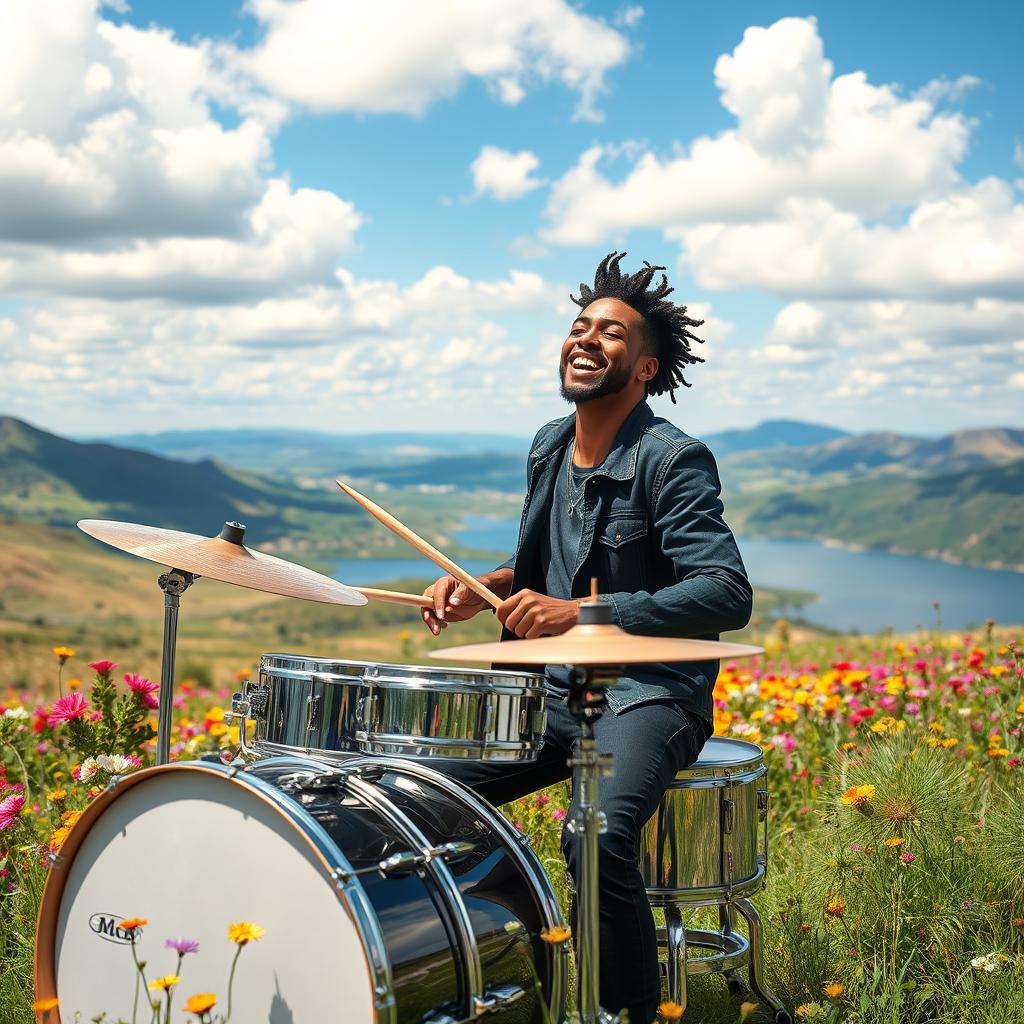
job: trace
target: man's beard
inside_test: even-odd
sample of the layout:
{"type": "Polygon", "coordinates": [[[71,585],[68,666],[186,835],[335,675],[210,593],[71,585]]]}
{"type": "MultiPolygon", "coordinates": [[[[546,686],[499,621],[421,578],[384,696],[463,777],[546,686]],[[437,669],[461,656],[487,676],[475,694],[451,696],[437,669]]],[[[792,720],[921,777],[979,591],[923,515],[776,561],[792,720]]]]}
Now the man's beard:
{"type": "Polygon", "coordinates": [[[608,366],[600,379],[589,385],[566,385],[566,366],[561,364],[559,368],[560,382],[560,394],[563,399],[571,403],[578,403],[592,400],[620,392],[629,384],[631,377],[631,370],[626,366],[614,367],[608,366]]]}

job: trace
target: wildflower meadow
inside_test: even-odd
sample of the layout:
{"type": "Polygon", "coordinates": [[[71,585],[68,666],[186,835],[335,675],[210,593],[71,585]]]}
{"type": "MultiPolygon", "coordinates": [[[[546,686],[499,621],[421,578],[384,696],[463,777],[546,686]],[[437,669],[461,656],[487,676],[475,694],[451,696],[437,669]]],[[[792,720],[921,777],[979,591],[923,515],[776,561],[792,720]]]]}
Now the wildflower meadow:
{"type": "MultiPolygon", "coordinates": [[[[903,1024],[1024,1021],[1024,651],[1011,634],[988,625],[976,635],[931,634],[792,643],[786,623],[777,623],[767,639],[764,658],[722,665],[715,692],[716,733],[755,742],[765,750],[771,795],[769,872],[766,891],[755,898],[765,922],[767,983],[801,1021],[903,1024]]],[[[83,810],[111,779],[153,761],[157,684],[106,660],[91,662],[88,682],[67,677],[71,648],[57,647],[53,675],[32,692],[8,691],[0,702],[0,1002],[3,1024],[28,1024],[54,1013],[53,1002],[33,1004],[32,949],[36,914],[45,877],[83,810]]],[[[237,753],[238,728],[224,721],[233,686],[209,687],[185,680],[177,686],[172,755],[183,760],[211,754],[229,760],[237,753]]],[[[196,952],[187,937],[167,936],[168,973],[137,981],[155,1020],[223,1020],[235,974],[222,993],[189,993],[186,958],[196,952]],[[182,997],[170,1015],[175,991],[182,997]]],[[[569,893],[559,843],[569,792],[560,785],[504,808],[515,825],[532,836],[534,848],[565,901],[569,893]]],[[[694,979],[683,1021],[770,1020],[761,1008],[730,996],[720,978],[694,979]]],[[[225,923],[226,939],[241,949],[263,933],[257,922],[225,923]]],[[[661,1019],[679,1020],[679,1008],[666,1002],[661,1019]]],[[[130,958],[126,963],[126,985],[135,984],[130,958]]]]}

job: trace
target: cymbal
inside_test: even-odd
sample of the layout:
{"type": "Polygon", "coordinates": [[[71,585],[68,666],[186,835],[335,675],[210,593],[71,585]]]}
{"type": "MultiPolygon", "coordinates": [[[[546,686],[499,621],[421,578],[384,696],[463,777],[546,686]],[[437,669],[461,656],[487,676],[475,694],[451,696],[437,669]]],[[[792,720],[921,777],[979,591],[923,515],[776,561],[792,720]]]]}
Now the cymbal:
{"type": "Polygon", "coordinates": [[[367,598],[353,589],[312,570],[246,547],[242,543],[245,527],[237,523],[226,523],[219,536],[209,537],[137,524],[98,520],[80,520],[77,525],[85,533],[114,547],[140,557],[201,576],[259,591],[323,603],[353,606],[366,605],[367,598]]]}
{"type": "Polygon", "coordinates": [[[579,624],[560,635],[532,639],[473,644],[430,651],[430,657],[445,660],[533,665],[561,664],[582,666],[589,665],[619,665],[658,662],[678,662],[747,657],[763,652],[761,647],[737,643],[666,637],[651,637],[628,633],[613,624],[579,624]]]}

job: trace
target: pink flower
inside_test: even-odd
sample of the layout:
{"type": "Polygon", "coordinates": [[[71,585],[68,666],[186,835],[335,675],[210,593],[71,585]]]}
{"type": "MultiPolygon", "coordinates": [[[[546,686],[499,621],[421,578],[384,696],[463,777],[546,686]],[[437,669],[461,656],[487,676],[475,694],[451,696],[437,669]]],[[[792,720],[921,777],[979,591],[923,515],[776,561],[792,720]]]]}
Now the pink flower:
{"type": "Polygon", "coordinates": [[[89,706],[80,693],[74,692],[56,700],[50,708],[47,720],[48,724],[52,727],[66,721],[70,721],[83,716],[89,711],[89,706]]]}
{"type": "Polygon", "coordinates": [[[108,675],[118,666],[114,662],[107,660],[101,660],[93,663],[89,663],[89,667],[99,674],[102,675],[108,675]]]}
{"type": "Polygon", "coordinates": [[[900,855],[900,859],[903,863],[910,864],[917,860],[917,856],[914,854],[909,852],[905,852],[900,855]]]}
{"type": "Polygon", "coordinates": [[[140,695],[143,706],[149,709],[159,709],[159,700],[150,693],[140,695]]]}
{"type": "Polygon", "coordinates": [[[984,696],[993,696],[1001,692],[999,686],[987,686],[982,691],[984,696]]]}
{"type": "Polygon", "coordinates": [[[920,704],[913,702],[908,702],[905,706],[905,714],[915,716],[920,713],[920,704]]]}
{"type": "Polygon", "coordinates": [[[1022,761],[1018,758],[1012,758],[1006,761],[1007,767],[1017,767],[1022,761]]]}
{"type": "Polygon", "coordinates": [[[159,690],[159,684],[152,681],[137,674],[125,674],[123,678],[126,685],[133,693],[143,694],[155,692],[159,690]]]}
{"type": "Polygon", "coordinates": [[[11,826],[21,811],[25,803],[25,797],[20,795],[14,795],[6,798],[0,801],[0,830],[5,829],[11,826]]]}
{"type": "Polygon", "coordinates": [[[553,820],[559,821],[565,819],[565,811],[560,808],[556,808],[552,813],[553,820]]]}
{"type": "Polygon", "coordinates": [[[46,741],[42,741],[36,745],[36,752],[41,755],[47,753],[49,749],[48,743],[46,741]]]}

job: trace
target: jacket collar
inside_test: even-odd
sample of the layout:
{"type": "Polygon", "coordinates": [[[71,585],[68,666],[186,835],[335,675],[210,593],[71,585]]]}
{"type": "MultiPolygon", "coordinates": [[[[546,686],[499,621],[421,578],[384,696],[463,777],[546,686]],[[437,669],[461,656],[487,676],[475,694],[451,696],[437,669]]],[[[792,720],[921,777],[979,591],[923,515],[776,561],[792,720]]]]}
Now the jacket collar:
{"type": "MultiPolygon", "coordinates": [[[[654,417],[652,410],[645,400],[641,400],[629,414],[619,429],[604,462],[595,471],[593,475],[602,475],[617,480],[631,479],[635,475],[640,439],[654,417]]],[[[539,462],[564,449],[575,436],[576,416],[572,414],[555,423],[553,431],[537,445],[530,456],[539,462]]]]}

